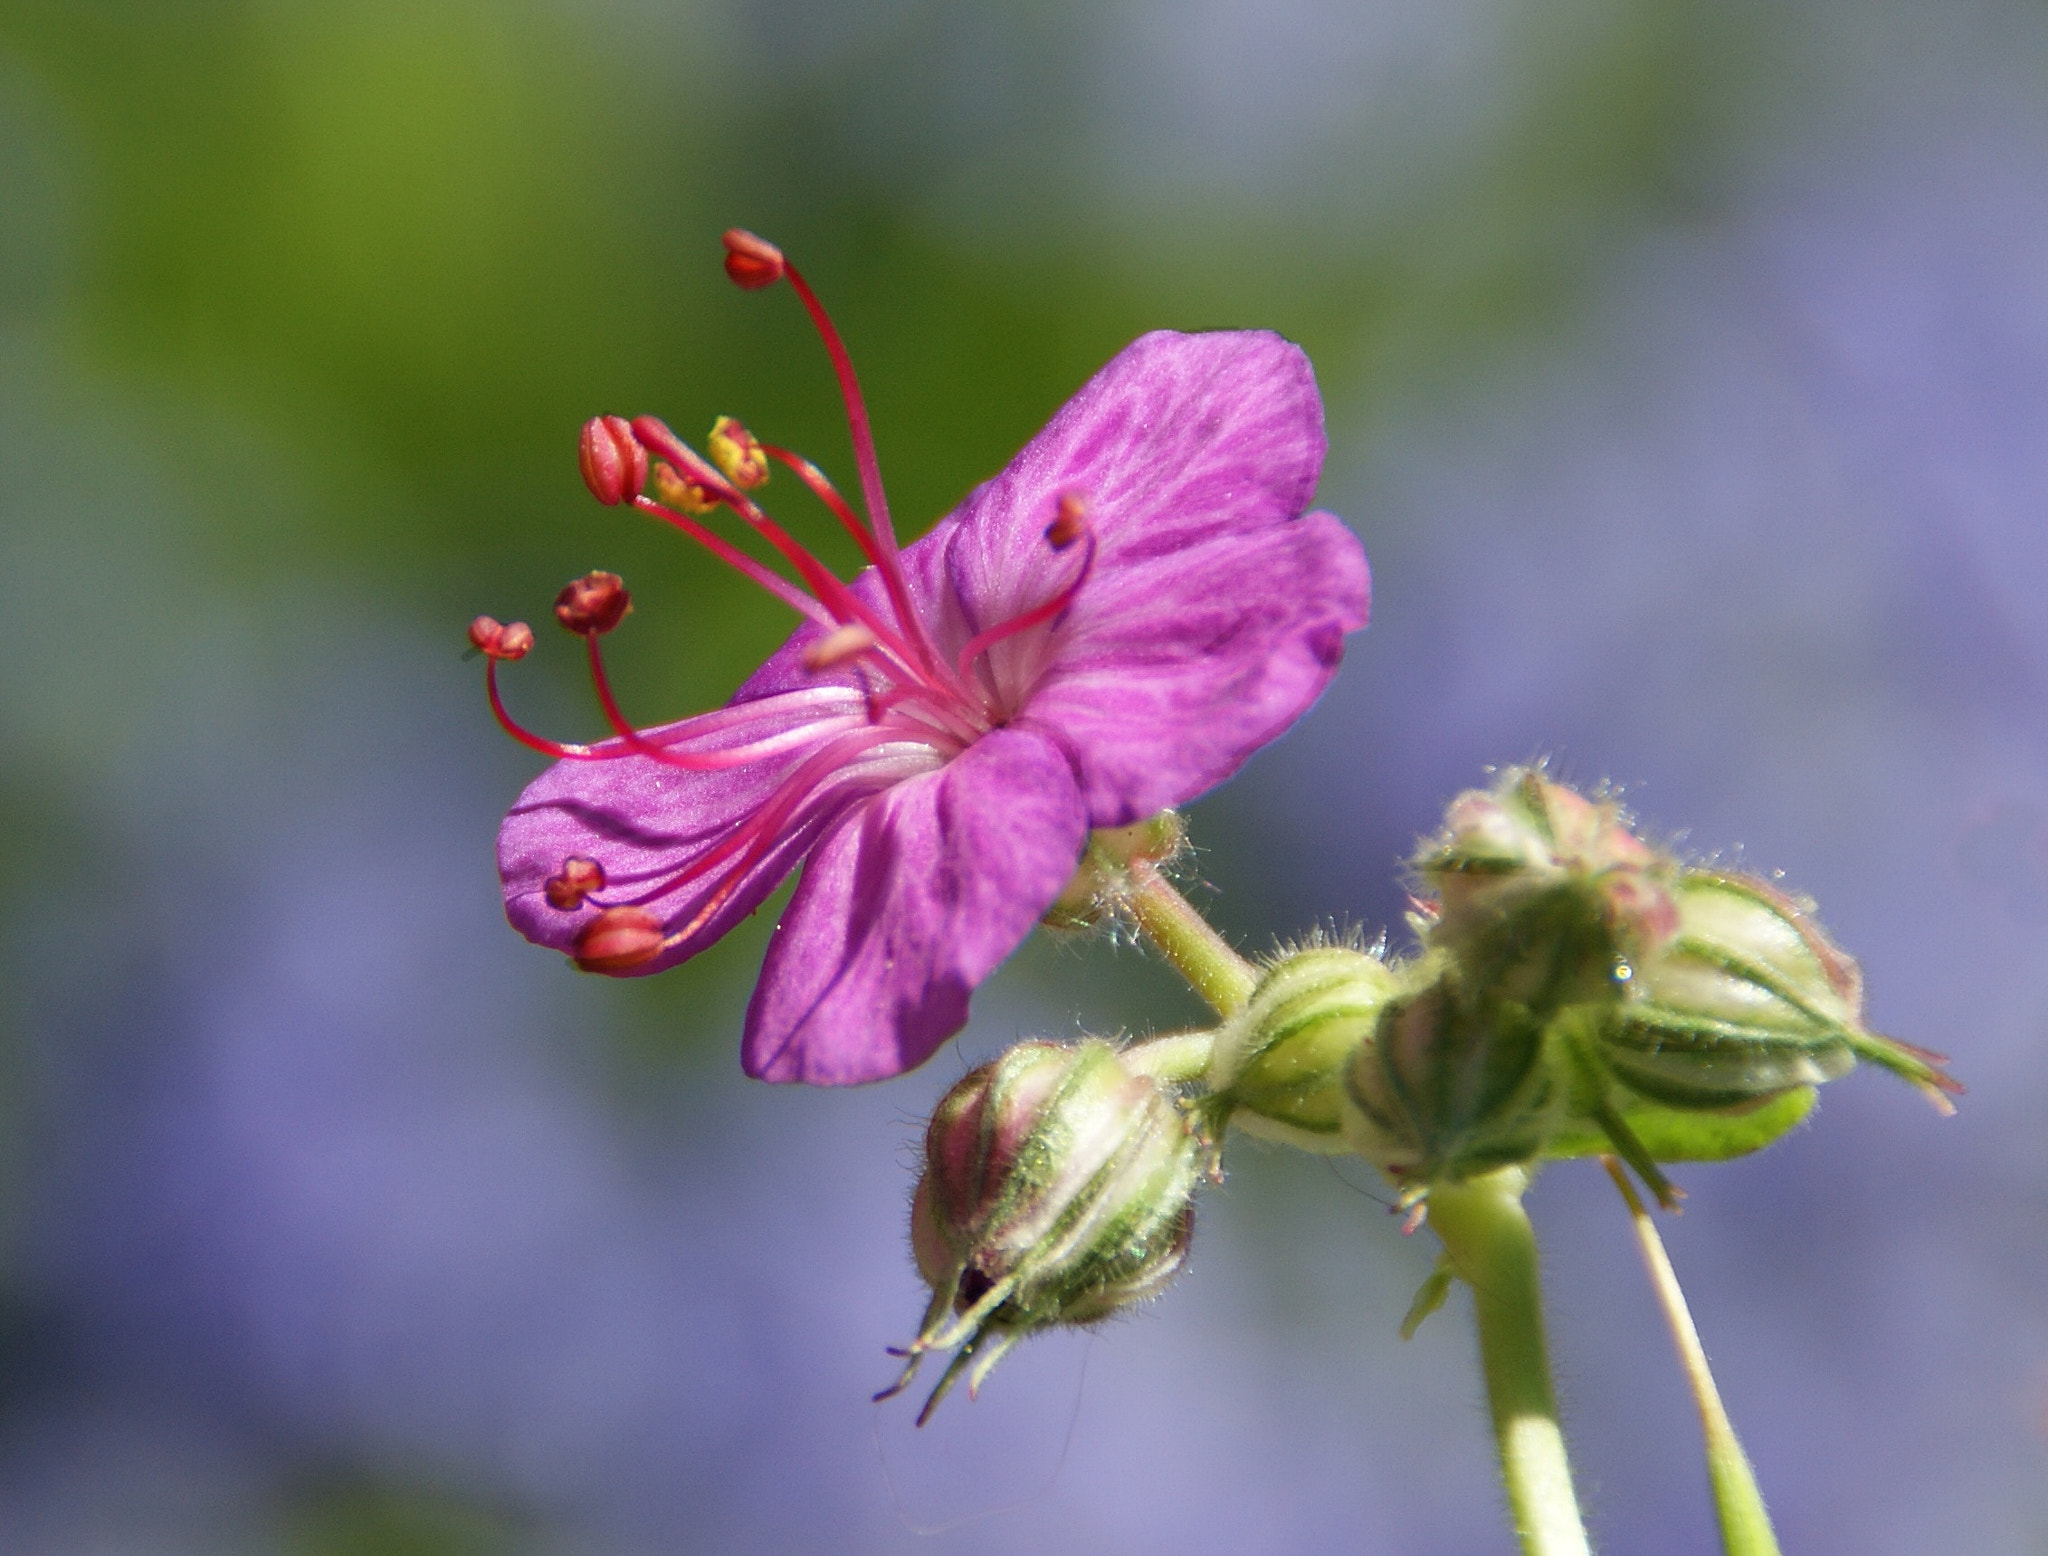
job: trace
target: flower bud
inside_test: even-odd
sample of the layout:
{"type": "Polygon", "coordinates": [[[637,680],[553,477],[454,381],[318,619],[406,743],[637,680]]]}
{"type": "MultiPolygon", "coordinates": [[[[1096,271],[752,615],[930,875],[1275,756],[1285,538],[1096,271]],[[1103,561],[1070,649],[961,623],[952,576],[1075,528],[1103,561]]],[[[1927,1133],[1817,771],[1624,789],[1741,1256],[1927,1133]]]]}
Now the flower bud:
{"type": "Polygon", "coordinates": [[[1612,1077],[1637,1095],[1672,1108],[1701,1111],[1747,1109],[1786,1092],[1840,1077],[1864,1058],[1921,1086],[1943,1109],[1950,1109],[1943,1093],[1961,1088],[1938,1068],[1941,1057],[1866,1031],[1861,1025],[1862,983],[1857,964],[1828,939],[1811,917],[1811,906],[1759,878],[1738,874],[1690,869],[1675,882],[1676,935],[1662,951],[1636,965],[1624,1001],[1599,1025],[1598,1058],[1612,1077]]]}
{"type": "Polygon", "coordinates": [[[594,571],[571,582],[560,591],[553,606],[558,623],[570,632],[586,636],[602,635],[613,630],[631,609],[630,596],[618,574],[602,571],[594,571]]]}
{"type": "Polygon", "coordinates": [[[963,1373],[973,1394],[1000,1356],[1028,1333],[1054,1325],[1092,1324],[1161,1290],[1183,1261],[1192,1225],[1192,1194],[1208,1152],[1169,1088],[1129,1068],[1110,1044],[1092,1039],[1071,1047],[1043,1041],[1024,1042],[963,1078],[939,1103],[926,1133],[924,1170],[912,1208],[912,1250],[934,1296],[902,1377],[878,1399],[907,1388],[925,1352],[958,1349],[918,1420],[922,1423],[963,1373]]]}
{"type": "Polygon", "coordinates": [[[1356,1050],[1346,1076],[1345,1130],[1352,1150],[1410,1185],[1410,1198],[1418,1201],[1434,1181],[1462,1179],[1537,1158],[1558,1126],[1567,1093],[1550,1059],[1544,1023],[1521,1004],[1478,996],[1448,970],[1415,992],[1396,997],[1384,1007],[1370,1040],[1356,1050]]]}
{"type": "Polygon", "coordinates": [[[764,484],[769,478],[768,458],[760,443],[744,425],[732,417],[718,416],[705,444],[710,459],[734,486],[751,490],[764,484]]]}
{"type": "Polygon", "coordinates": [[[1448,807],[1444,829],[1418,853],[1411,865],[1438,899],[1422,925],[1429,945],[1450,955],[1470,983],[1547,1013],[1567,1003],[1619,998],[1618,973],[1671,937],[1677,923],[1670,885],[1677,865],[1633,835],[1614,802],[1589,800],[1533,769],[1509,768],[1491,791],[1467,791],[1448,807]]]}
{"type": "Polygon", "coordinates": [[[638,497],[648,476],[648,456],[633,435],[628,421],[614,415],[593,418],[583,426],[579,448],[579,465],[587,487],[601,503],[613,506],[638,497]]]}
{"type": "Polygon", "coordinates": [[[729,278],[743,289],[759,289],[773,284],[782,278],[787,267],[780,248],[743,229],[734,228],[726,231],[721,238],[726,251],[724,267],[729,278]]]}
{"type": "Polygon", "coordinates": [[[1343,1134],[1344,1077],[1360,1048],[1371,1041],[1382,1010],[1397,988],[1398,974],[1376,955],[1343,946],[1312,946],[1286,955],[1266,970],[1245,1008],[1231,1018],[1219,1034],[1207,1078],[1214,1095],[1232,1109],[1231,1120],[1250,1133],[1315,1151],[1336,1153],[1352,1149],[1343,1134]]]}

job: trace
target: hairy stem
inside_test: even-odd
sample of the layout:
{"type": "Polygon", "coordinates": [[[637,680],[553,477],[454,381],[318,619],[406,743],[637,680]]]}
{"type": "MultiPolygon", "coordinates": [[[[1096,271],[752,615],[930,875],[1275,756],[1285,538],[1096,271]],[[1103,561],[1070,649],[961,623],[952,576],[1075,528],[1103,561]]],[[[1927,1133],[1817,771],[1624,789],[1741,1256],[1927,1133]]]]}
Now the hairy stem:
{"type": "Polygon", "coordinates": [[[1429,1218],[1458,1274],[1473,1290],[1483,1372],[1511,1512],[1524,1556],[1589,1556],[1589,1546],[1578,1508],[1552,1386],[1543,1325],[1537,1250],[1533,1230],[1520,1202],[1528,1177],[1521,1168],[1507,1168],[1471,1180],[1433,1185],[1428,1200],[1429,1218]]]}
{"type": "Polygon", "coordinates": [[[1654,1223],[1617,1160],[1603,1156],[1602,1161],[1627,1204],[1651,1283],[1672,1334],[1702,1423],[1711,1488],[1726,1556],[1779,1556],[1779,1548],[1751,1466],[1722,1403],[1686,1301],[1654,1223]]]}
{"type": "Polygon", "coordinates": [[[1124,904],[1152,944],[1218,1014],[1225,1017],[1244,1007],[1257,983],[1258,974],[1148,860],[1139,859],[1124,867],[1127,886],[1124,904]]]}

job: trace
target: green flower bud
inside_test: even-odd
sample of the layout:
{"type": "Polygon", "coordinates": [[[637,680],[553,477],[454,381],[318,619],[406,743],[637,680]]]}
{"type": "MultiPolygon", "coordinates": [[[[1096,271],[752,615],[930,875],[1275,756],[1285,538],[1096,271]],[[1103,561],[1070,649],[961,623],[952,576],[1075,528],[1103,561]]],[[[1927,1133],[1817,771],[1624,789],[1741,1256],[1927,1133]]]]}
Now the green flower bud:
{"type": "Polygon", "coordinates": [[[907,1388],[926,1352],[957,1351],[918,1418],[921,1425],[963,1374],[973,1395],[1000,1357],[1023,1336],[1051,1325],[1086,1325],[1124,1310],[1161,1290],[1183,1262],[1192,1227],[1192,1194],[1211,1154],[1170,1086],[1127,1065],[1112,1045],[1092,1038],[1074,1046],[1027,1041],[965,1077],[941,1101],[926,1132],[924,1171],[912,1206],[912,1252],[934,1295],[902,1375],[879,1399],[907,1388]]]}
{"type": "Polygon", "coordinates": [[[1357,1050],[1346,1075],[1345,1130],[1352,1149],[1408,1186],[1403,1200],[1417,1204],[1435,1181],[1462,1179],[1538,1158],[1562,1118],[1568,1092],[1550,1061],[1545,1022],[1523,1004],[1482,996],[1447,968],[1422,987],[1387,1004],[1370,1040],[1357,1050]]]}
{"type": "Polygon", "coordinates": [[[1938,1068],[1941,1057],[1866,1031],[1861,1024],[1862,980],[1856,963],[1828,939],[1811,917],[1812,905],[1751,876],[1693,869],[1675,885],[1678,927],[1670,944],[1635,968],[1626,997],[1599,1027],[1598,1061],[1612,1077],[1638,1096],[1672,1108],[1707,1111],[1750,1108],[1784,1093],[1840,1077],[1863,1058],[1900,1074],[1952,1111],[1943,1093],[1961,1089],[1938,1068]]]}
{"type": "Polygon", "coordinates": [[[1410,864],[1436,901],[1422,904],[1418,926],[1427,944],[1453,958],[1470,985],[1546,1014],[1568,1003],[1619,998],[1616,972],[1666,941],[1677,924],[1670,888],[1676,864],[1635,837],[1615,803],[1589,800],[1533,768],[1506,769],[1492,790],[1463,793],[1447,809],[1444,829],[1424,845],[1410,864]]]}
{"type": "Polygon", "coordinates": [[[1231,1109],[1231,1120],[1250,1133],[1321,1153],[1352,1150],[1343,1132],[1344,1076],[1358,1050],[1372,1038],[1382,1010],[1397,988],[1399,975],[1376,955],[1342,946],[1310,946],[1282,956],[1266,970],[1246,1006],[1229,1020],[1218,1035],[1207,1079],[1218,1101],[1231,1109]]]}

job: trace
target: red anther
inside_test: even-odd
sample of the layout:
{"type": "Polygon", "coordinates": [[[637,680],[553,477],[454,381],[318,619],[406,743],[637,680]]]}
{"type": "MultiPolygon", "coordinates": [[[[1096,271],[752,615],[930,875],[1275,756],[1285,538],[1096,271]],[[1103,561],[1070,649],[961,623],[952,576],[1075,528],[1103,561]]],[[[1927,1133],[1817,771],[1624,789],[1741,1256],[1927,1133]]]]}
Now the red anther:
{"type": "Polygon", "coordinates": [[[720,415],[716,420],[707,440],[707,450],[712,461],[724,475],[738,487],[750,490],[763,485],[769,478],[768,458],[760,442],[735,418],[720,415]]]}
{"type": "Polygon", "coordinates": [[[558,622],[572,633],[588,636],[605,634],[614,629],[631,607],[630,597],[619,575],[602,571],[595,571],[569,583],[558,595],[553,608],[558,622]]]}
{"type": "Polygon", "coordinates": [[[649,456],[633,436],[629,422],[616,416],[594,417],[583,426],[579,448],[579,464],[587,487],[602,504],[617,505],[637,497],[647,481],[649,456]]]}
{"type": "Polygon", "coordinates": [[[1077,493],[1065,493],[1058,498],[1057,515],[1044,532],[1045,539],[1056,550],[1065,550],[1084,535],[1088,528],[1088,507],[1085,499],[1077,493]]]}
{"type": "Polygon", "coordinates": [[[719,499],[711,489],[680,474],[665,461],[657,461],[652,471],[656,493],[664,503],[685,513],[700,516],[710,513],[719,506],[719,499]]]}
{"type": "Polygon", "coordinates": [[[723,234],[722,241],[727,251],[724,266],[729,278],[743,289],[759,289],[773,284],[784,277],[786,265],[781,249],[745,229],[733,228],[723,234]]]}
{"type": "Polygon", "coordinates": [[[623,906],[604,909],[577,932],[570,955],[576,966],[583,971],[608,974],[626,971],[651,961],[661,953],[665,936],[662,923],[652,912],[640,907],[623,906]]]}
{"type": "Polygon", "coordinates": [[[544,886],[545,897],[551,906],[562,911],[573,911],[581,906],[585,897],[604,888],[606,876],[602,866],[594,860],[581,857],[571,857],[564,860],[560,873],[547,879],[544,886]]]}
{"type": "Polygon", "coordinates": [[[522,658],[533,647],[534,637],[531,628],[521,621],[503,625],[489,615],[480,615],[472,621],[468,630],[469,639],[474,648],[494,660],[516,660],[522,658]]]}
{"type": "Polygon", "coordinates": [[[823,671],[852,659],[874,647],[878,640],[874,632],[860,622],[844,624],[811,643],[802,652],[801,659],[805,668],[813,672],[823,671]]]}

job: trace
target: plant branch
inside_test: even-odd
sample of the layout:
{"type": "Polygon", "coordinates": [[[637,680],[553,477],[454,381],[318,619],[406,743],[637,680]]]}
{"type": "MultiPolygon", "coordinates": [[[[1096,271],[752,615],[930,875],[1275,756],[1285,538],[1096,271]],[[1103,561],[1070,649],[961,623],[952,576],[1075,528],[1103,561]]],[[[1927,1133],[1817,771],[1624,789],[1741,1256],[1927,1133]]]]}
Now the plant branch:
{"type": "Polygon", "coordinates": [[[1577,1503],[1552,1386],[1542,1318],[1537,1246],[1520,1198],[1529,1181],[1523,1168],[1506,1168],[1478,1178],[1433,1185],[1428,1200],[1429,1218],[1457,1272],[1472,1287],[1484,1377],[1511,1513],[1524,1556],[1589,1556],[1590,1550],[1577,1503]]]}
{"type": "Polygon", "coordinates": [[[1601,1160],[1627,1204],[1651,1284],[1670,1329],[1701,1420],[1712,1493],[1726,1556],[1779,1556],[1779,1549],[1754,1473],[1722,1403],[1686,1301],[1654,1223],[1617,1160],[1608,1155],[1601,1160]]]}

